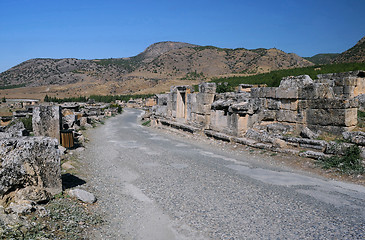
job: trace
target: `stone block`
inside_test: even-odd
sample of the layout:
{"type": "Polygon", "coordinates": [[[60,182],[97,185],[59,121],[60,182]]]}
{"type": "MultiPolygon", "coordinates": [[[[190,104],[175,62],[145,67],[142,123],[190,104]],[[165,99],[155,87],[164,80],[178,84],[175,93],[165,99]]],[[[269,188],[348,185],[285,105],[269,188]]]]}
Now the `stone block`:
{"type": "Polygon", "coordinates": [[[308,109],[307,112],[307,123],[313,125],[332,126],[343,126],[347,127],[356,125],[357,123],[357,109],[355,108],[352,108],[348,109],[308,109]]]}
{"type": "Polygon", "coordinates": [[[277,117],[276,118],[277,114],[277,111],[275,110],[263,110],[262,112],[261,110],[260,117],[262,121],[275,121],[277,117]]]}
{"type": "Polygon", "coordinates": [[[298,100],[297,110],[298,109],[300,111],[304,110],[308,108],[308,100],[298,100]]]}
{"type": "Polygon", "coordinates": [[[365,133],[357,131],[358,132],[343,132],[342,134],[344,138],[352,143],[362,146],[365,146],[365,133]]]}
{"type": "Polygon", "coordinates": [[[280,109],[285,110],[291,110],[291,101],[288,99],[282,99],[281,102],[280,109]]]}
{"type": "Polygon", "coordinates": [[[198,104],[202,104],[206,105],[208,104],[212,104],[214,100],[214,94],[204,93],[198,93],[196,97],[196,101],[198,104]]]}
{"type": "Polygon", "coordinates": [[[335,95],[342,96],[344,92],[343,86],[334,86],[333,89],[335,95]]]}
{"type": "Polygon", "coordinates": [[[291,126],[287,124],[277,123],[267,124],[267,130],[269,133],[278,134],[285,134],[292,131],[293,130],[292,126],[291,126]]]}
{"type": "Polygon", "coordinates": [[[355,86],[344,86],[343,89],[343,93],[344,97],[349,98],[353,98],[354,96],[354,94],[355,86]]]}
{"type": "Polygon", "coordinates": [[[263,87],[262,89],[262,93],[264,98],[275,98],[276,96],[276,92],[277,88],[273,87],[263,87]]]}
{"type": "Polygon", "coordinates": [[[251,97],[254,98],[275,98],[276,96],[276,89],[278,88],[270,87],[261,87],[259,88],[251,88],[251,97]]]}
{"type": "Polygon", "coordinates": [[[211,114],[210,128],[219,131],[223,131],[223,130],[228,128],[228,117],[226,113],[225,115],[225,112],[221,110],[214,110],[216,111],[212,111],[211,114]]]}
{"type": "Polygon", "coordinates": [[[270,110],[279,110],[281,107],[281,102],[277,100],[273,99],[267,99],[267,108],[270,110]]]}
{"type": "Polygon", "coordinates": [[[276,89],[276,98],[279,99],[298,99],[298,87],[284,88],[279,87],[279,88],[276,89]]]}
{"type": "Polygon", "coordinates": [[[308,105],[307,106],[308,108],[317,109],[340,109],[353,108],[357,108],[358,106],[358,99],[350,99],[346,100],[340,99],[333,98],[335,99],[315,99],[307,101],[308,105]]]}
{"type": "Polygon", "coordinates": [[[334,98],[334,93],[332,88],[330,87],[328,83],[317,83],[313,84],[305,85],[304,87],[300,88],[299,89],[298,94],[298,98],[301,99],[317,99],[330,98],[334,98]]]}
{"type": "Polygon", "coordinates": [[[279,86],[281,88],[289,88],[298,87],[302,87],[306,85],[312,84],[313,82],[313,80],[307,75],[299,75],[301,76],[291,77],[287,77],[282,79],[279,86]]]}
{"type": "Polygon", "coordinates": [[[304,117],[303,114],[299,113],[295,111],[287,110],[279,110],[277,113],[277,121],[282,122],[297,123],[301,123],[304,121],[304,117]]]}
{"type": "Polygon", "coordinates": [[[62,129],[66,129],[66,130],[70,128],[73,128],[75,126],[76,120],[76,115],[72,114],[68,114],[70,115],[63,116],[62,119],[62,129]]]}
{"type": "Polygon", "coordinates": [[[216,92],[216,84],[214,83],[205,83],[207,82],[200,84],[199,87],[199,92],[202,93],[215,94],[216,92]]]}
{"type": "Polygon", "coordinates": [[[61,119],[60,107],[58,106],[38,106],[33,108],[33,116],[32,121],[33,131],[35,136],[45,136],[55,138],[59,141],[60,141],[61,119]]]}
{"type": "Polygon", "coordinates": [[[0,168],[0,196],[2,196],[18,189],[26,187],[35,187],[43,189],[52,194],[56,194],[62,192],[62,186],[60,160],[61,151],[57,148],[58,144],[55,139],[47,137],[24,137],[20,138],[16,138],[0,139],[0,158],[2,161],[0,168]]]}

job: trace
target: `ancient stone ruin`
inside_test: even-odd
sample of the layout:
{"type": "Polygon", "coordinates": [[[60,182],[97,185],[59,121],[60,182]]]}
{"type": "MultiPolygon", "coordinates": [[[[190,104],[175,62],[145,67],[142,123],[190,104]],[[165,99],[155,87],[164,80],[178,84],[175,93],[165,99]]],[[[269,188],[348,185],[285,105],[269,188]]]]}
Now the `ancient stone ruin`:
{"type": "Polygon", "coordinates": [[[302,143],[324,151],[319,145],[324,144],[308,138],[317,138],[319,133],[328,133],[340,135],[355,128],[357,123],[358,97],[365,93],[365,74],[362,70],[354,72],[318,75],[318,79],[313,80],[307,75],[283,78],[279,87],[257,87],[245,84],[241,85],[237,92],[230,92],[217,94],[215,83],[204,83],[200,85],[198,93],[193,93],[191,86],[181,86],[171,87],[170,93],[157,95],[157,105],[152,108],[152,117],[153,123],[166,125],[186,130],[190,132],[199,132],[222,139],[230,140],[234,139],[238,142],[252,143],[251,139],[260,142],[259,147],[270,148],[285,148],[289,145],[296,146],[302,141],[311,141],[311,144],[302,143]],[[293,136],[304,136],[305,140],[298,140],[293,136]],[[270,145],[263,147],[262,143],[270,145]]]}
{"type": "Polygon", "coordinates": [[[20,137],[16,138],[5,138],[0,140],[0,203],[4,206],[8,206],[11,202],[13,207],[17,204],[21,205],[25,205],[31,208],[32,204],[44,202],[48,201],[50,196],[62,192],[62,187],[60,161],[60,150],[58,150],[58,143],[56,139],[45,137],[20,137]]]}

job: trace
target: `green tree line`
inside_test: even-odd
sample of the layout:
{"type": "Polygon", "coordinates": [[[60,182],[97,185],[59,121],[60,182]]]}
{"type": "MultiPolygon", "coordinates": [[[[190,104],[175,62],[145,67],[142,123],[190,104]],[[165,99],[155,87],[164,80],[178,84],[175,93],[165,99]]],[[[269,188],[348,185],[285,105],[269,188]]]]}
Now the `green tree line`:
{"type": "Polygon", "coordinates": [[[64,98],[50,97],[47,95],[45,96],[44,101],[47,102],[65,103],[66,102],[87,102],[91,99],[97,102],[111,103],[116,101],[117,100],[125,101],[126,102],[131,99],[144,98],[148,98],[154,96],[154,94],[138,94],[136,95],[92,95],[88,97],[83,96],[64,98]]]}
{"type": "Polygon", "coordinates": [[[313,79],[317,79],[318,74],[336,73],[360,70],[365,70],[365,63],[342,63],[338,64],[334,64],[322,65],[300,68],[288,69],[272,71],[268,73],[259,74],[250,76],[236,76],[224,78],[215,78],[211,81],[217,83],[217,92],[222,92],[231,91],[240,84],[255,84],[253,85],[261,84],[265,84],[270,87],[278,87],[282,78],[288,76],[309,75],[313,79]]]}

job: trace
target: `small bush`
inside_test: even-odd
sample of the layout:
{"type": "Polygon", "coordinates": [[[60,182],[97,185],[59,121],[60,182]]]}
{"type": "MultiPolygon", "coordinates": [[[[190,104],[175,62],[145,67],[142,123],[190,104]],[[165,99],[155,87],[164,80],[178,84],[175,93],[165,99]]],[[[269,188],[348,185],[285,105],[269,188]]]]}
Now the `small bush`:
{"type": "Polygon", "coordinates": [[[320,160],[317,163],[324,169],[329,169],[333,168],[342,173],[351,174],[360,174],[364,173],[364,167],[362,163],[361,152],[360,148],[358,146],[354,145],[352,146],[347,148],[344,155],[342,156],[334,156],[320,160]]]}
{"type": "Polygon", "coordinates": [[[148,120],[144,122],[141,124],[144,126],[150,126],[151,120],[148,120]]]}
{"type": "Polygon", "coordinates": [[[20,121],[24,124],[24,128],[25,127],[27,131],[31,132],[33,131],[32,122],[32,117],[23,117],[25,118],[20,118],[20,121]]]}

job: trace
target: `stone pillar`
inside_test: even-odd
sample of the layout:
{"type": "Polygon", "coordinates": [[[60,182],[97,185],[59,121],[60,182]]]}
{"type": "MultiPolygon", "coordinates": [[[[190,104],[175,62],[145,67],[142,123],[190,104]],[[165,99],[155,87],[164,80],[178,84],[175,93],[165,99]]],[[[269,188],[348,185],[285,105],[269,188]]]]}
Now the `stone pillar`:
{"type": "Polygon", "coordinates": [[[45,136],[53,138],[55,138],[60,142],[61,119],[60,107],[58,106],[38,106],[33,108],[33,118],[32,122],[33,130],[35,136],[45,136]]]}

